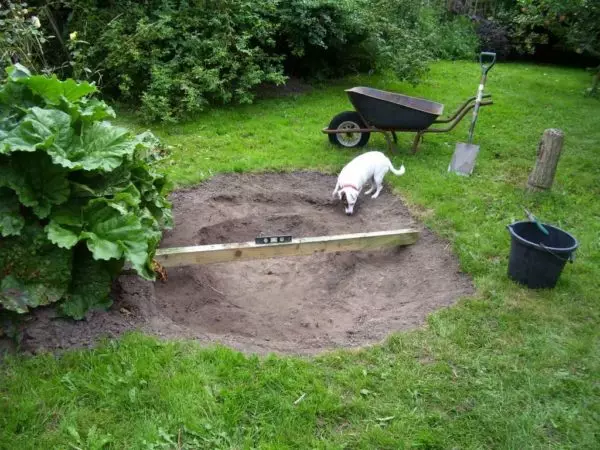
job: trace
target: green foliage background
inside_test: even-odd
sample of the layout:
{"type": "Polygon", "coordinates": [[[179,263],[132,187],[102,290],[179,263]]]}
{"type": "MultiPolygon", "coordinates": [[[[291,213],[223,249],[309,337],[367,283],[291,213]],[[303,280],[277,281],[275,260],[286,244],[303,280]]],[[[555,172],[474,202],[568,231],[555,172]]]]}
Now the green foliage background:
{"type": "Polygon", "coordinates": [[[95,82],[108,97],[139,107],[143,120],[171,122],[194,115],[211,105],[251,102],[262,83],[282,84],[288,76],[326,79],[364,72],[394,71],[401,79],[417,82],[426,69],[428,62],[435,58],[473,58],[477,49],[477,39],[470,21],[449,16],[436,2],[423,3],[405,0],[265,0],[258,2],[247,0],[160,0],[146,1],[57,0],[49,2],[33,1],[37,9],[30,10],[41,16],[44,33],[54,36],[44,47],[52,64],[37,68],[95,82]]]}
{"type": "Polygon", "coordinates": [[[290,76],[322,80],[363,73],[393,72],[399,79],[417,83],[433,59],[472,59],[478,51],[496,51],[501,59],[549,53],[552,49],[574,57],[562,56],[561,60],[600,61],[600,3],[595,0],[416,0],[166,0],[137,1],[131,0],[32,0],[28,3],[8,1],[0,11],[0,67],[11,65],[11,57],[16,55],[38,72],[57,73],[62,78],[70,77],[96,82],[106,96],[136,107],[145,121],[173,122],[192,117],[212,105],[252,102],[261,84],[281,84],[290,76]]]}

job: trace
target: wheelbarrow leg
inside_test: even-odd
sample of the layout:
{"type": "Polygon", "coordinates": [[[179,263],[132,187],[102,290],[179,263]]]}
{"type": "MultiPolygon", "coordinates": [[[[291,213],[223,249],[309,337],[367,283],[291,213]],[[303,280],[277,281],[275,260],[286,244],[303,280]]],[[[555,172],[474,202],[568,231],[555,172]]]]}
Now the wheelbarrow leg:
{"type": "MultiPolygon", "coordinates": [[[[397,153],[396,147],[395,146],[390,137],[390,135],[391,133],[393,137],[395,137],[395,133],[393,131],[392,133],[384,132],[384,134],[386,141],[388,145],[388,149],[393,153],[397,153]]],[[[393,140],[396,141],[396,139],[393,140]]]]}
{"type": "Polygon", "coordinates": [[[417,133],[414,139],[412,149],[412,153],[415,154],[418,150],[419,144],[423,139],[423,132],[417,132],[417,133]]]}

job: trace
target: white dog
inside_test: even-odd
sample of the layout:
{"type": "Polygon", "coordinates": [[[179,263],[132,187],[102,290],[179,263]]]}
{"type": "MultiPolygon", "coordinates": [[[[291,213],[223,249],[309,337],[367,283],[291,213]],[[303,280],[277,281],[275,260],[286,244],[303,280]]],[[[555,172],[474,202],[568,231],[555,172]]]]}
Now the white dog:
{"type": "Polygon", "coordinates": [[[381,152],[372,151],[363,154],[355,158],[343,168],[339,175],[336,186],[333,192],[333,198],[337,194],[339,199],[343,201],[347,215],[352,215],[355,204],[362,189],[367,182],[371,181],[371,187],[364,195],[368,195],[375,191],[372,197],[374,199],[378,197],[383,186],[383,179],[389,169],[396,175],[401,176],[406,172],[403,164],[398,171],[392,165],[391,161],[381,152]]]}

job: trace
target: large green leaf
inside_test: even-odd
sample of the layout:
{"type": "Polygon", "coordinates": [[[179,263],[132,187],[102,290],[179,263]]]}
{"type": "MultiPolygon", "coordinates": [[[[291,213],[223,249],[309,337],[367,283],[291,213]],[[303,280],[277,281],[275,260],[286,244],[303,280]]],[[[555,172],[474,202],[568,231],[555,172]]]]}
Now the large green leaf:
{"type": "MultiPolygon", "coordinates": [[[[111,171],[121,165],[126,157],[130,157],[133,153],[136,145],[135,141],[130,137],[128,130],[114,126],[107,122],[94,122],[90,124],[83,123],[80,135],[73,137],[69,140],[55,140],[47,151],[55,163],[70,169],[74,169],[111,171]]],[[[60,136],[68,136],[66,132],[60,136]]]]}
{"type": "Polygon", "coordinates": [[[83,211],[87,204],[87,200],[83,199],[72,198],[68,203],[53,208],[50,217],[50,222],[46,225],[45,229],[48,239],[59,247],[69,249],[74,247],[80,239],[80,235],[83,227],[84,222],[83,211]]]}
{"type": "Polygon", "coordinates": [[[135,136],[136,146],[135,161],[152,164],[164,159],[170,154],[170,147],[165,147],[155,135],[149,131],[146,131],[135,136]]]}
{"type": "Polygon", "coordinates": [[[71,182],[72,190],[73,197],[90,198],[94,198],[113,195],[126,189],[131,185],[131,174],[129,169],[125,163],[110,172],[84,171],[83,170],[72,172],[69,177],[71,182]]]}
{"type": "Polygon", "coordinates": [[[166,196],[169,185],[164,175],[156,173],[150,165],[138,162],[136,167],[132,168],[131,172],[133,181],[140,190],[142,197],[141,208],[147,208],[158,222],[161,228],[172,228],[173,224],[173,219],[171,211],[171,205],[166,196]]]}
{"type": "Polygon", "coordinates": [[[49,304],[60,300],[67,291],[71,277],[71,270],[72,252],[57,247],[48,241],[42,228],[38,225],[31,224],[24,227],[20,236],[13,237],[0,240],[0,303],[4,308],[21,313],[27,312],[28,308],[49,304]]]}
{"type": "Polygon", "coordinates": [[[171,207],[171,203],[165,198],[157,194],[150,196],[147,193],[147,197],[151,197],[150,199],[146,199],[142,204],[148,211],[156,221],[159,227],[169,229],[173,228],[173,219],[171,207]]]}
{"type": "Polygon", "coordinates": [[[75,169],[111,171],[123,163],[124,158],[131,156],[139,143],[132,138],[126,129],[114,126],[107,122],[82,123],[80,133],[76,134],[69,114],[56,109],[46,109],[33,107],[21,121],[17,127],[0,137],[0,153],[6,154],[17,151],[23,151],[32,152],[38,149],[45,149],[52,159],[54,163],[69,169],[75,169]]]}
{"type": "Polygon", "coordinates": [[[60,311],[64,314],[78,320],[83,319],[88,311],[93,308],[107,308],[111,306],[112,301],[109,295],[113,276],[113,271],[111,266],[102,261],[94,260],[91,254],[85,249],[80,249],[75,255],[73,266],[73,277],[69,290],[60,306],[60,311]]]}
{"type": "MultiPolygon", "coordinates": [[[[24,108],[33,105],[28,98],[31,94],[22,86],[11,83],[0,88],[0,142],[4,140],[9,132],[17,126],[25,113],[18,105],[24,108]]],[[[0,144],[0,153],[2,153],[3,145],[0,144]]]]}
{"type": "Polygon", "coordinates": [[[99,121],[110,119],[114,119],[116,116],[115,111],[102,100],[84,98],[74,103],[72,103],[65,100],[61,103],[61,109],[68,112],[73,121],[80,120],[88,122],[99,121]]]}
{"type": "Polygon", "coordinates": [[[71,198],[68,203],[54,207],[51,214],[50,219],[58,224],[72,226],[82,228],[84,223],[83,210],[87,204],[87,200],[83,199],[77,199],[71,198]]]}
{"type": "Polygon", "coordinates": [[[35,76],[21,77],[16,80],[18,83],[26,85],[30,90],[44,99],[47,104],[54,105],[58,105],[63,98],[70,102],[76,101],[89,94],[96,92],[96,87],[86,82],[79,83],[71,79],[63,81],[59,80],[55,75],[50,76],[36,75],[35,76]]]}
{"type": "Polygon", "coordinates": [[[5,309],[21,313],[26,313],[28,309],[50,304],[56,302],[61,299],[66,290],[61,286],[56,286],[33,280],[28,282],[22,281],[11,275],[3,277],[0,283],[0,303],[5,309]]]}
{"type": "Polygon", "coordinates": [[[56,245],[61,248],[70,249],[74,247],[79,240],[79,234],[78,230],[65,226],[61,225],[54,221],[51,221],[45,228],[47,235],[49,240],[56,245]]]}
{"type": "MultiPolygon", "coordinates": [[[[19,64],[17,64],[6,71],[11,74],[4,84],[0,86],[0,140],[3,139],[4,133],[8,132],[14,128],[25,114],[24,110],[37,105],[34,96],[27,87],[17,83],[15,80],[22,76],[30,76],[29,70],[19,64]]],[[[0,154],[2,147],[0,143],[0,154]]]]}
{"type": "Polygon", "coordinates": [[[67,178],[67,172],[62,168],[53,164],[48,155],[41,151],[32,153],[22,152],[14,152],[9,159],[0,159],[0,186],[8,186],[16,192],[21,203],[26,206],[31,207],[36,215],[40,218],[47,218],[53,205],[60,205],[69,199],[70,188],[67,178]]]}
{"type": "Polygon", "coordinates": [[[20,123],[3,137],[0,136],[0,153],[6,154],[17,151],[33,152],[38,149],[48,149],[52,148],[65,152],[74,144],[74,131],[71,126],[71,117],[67,114],[61,111],[54,109],[45,109],[33,107],[26,116],[22,119],[20,123]]]}
{"type": "Polygon", "coordinates": [[[25,79],[31,76],[31,72],[26,67],[19,63],[17,63],[12,66],[7,68],[6,67],[6,71],[9,76],[10,80],[16,81],[20,79],[25,79]]]}
{"type": "Polygon", "coordinates": [[[99,199],[90,202],[84,213],[85,221],[84,230],[81,234],[82,238],[87,240],[87,247],[92,253],[95,259],[103,260],[127,258],[142,277],[153,279],[153,274],[148,270],[149,254],[148,241],[150,237],[149,230],[143,226],[141,220],[135,213],[131,212],[124,214],[111,206],[109,200],[99,199]]]}
{"type": "Polygon", "coordinates": [[[20,232],[26,222],[21,214],[17,195],[10,189],[0,187],[0,236],[6,237],[20,234],[20,232]]]}
{"type": "Polygon", "coordinates": [[[131,137],[127,129],[114,126],[107,122],[95,122],[90,126],[84,126],[81,138],[81,147],[83,151],[83,155],[79,161],[83,169],[88,170],[97,170],[111,171],[122,164],[124,158],[132,155],[137,144],[131,137]]]}

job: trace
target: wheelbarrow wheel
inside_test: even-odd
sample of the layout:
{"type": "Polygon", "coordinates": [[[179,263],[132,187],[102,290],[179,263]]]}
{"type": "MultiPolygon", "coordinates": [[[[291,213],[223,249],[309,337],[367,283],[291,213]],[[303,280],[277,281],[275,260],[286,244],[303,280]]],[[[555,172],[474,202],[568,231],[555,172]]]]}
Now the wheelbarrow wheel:
{"type": "Polygon", "coordinates": [[[370,132],[351,131],[367,128],[366,124],[363,121],[358,113],[354,111],[346,111],[335,116],[331,121],[329,125],[329,129],[342,130],[348,130],[347,132],[334,134],[329,134],[329,141],[335,145],[347,148],[363,147],[368,143],[370,136],[370,132]]]}

